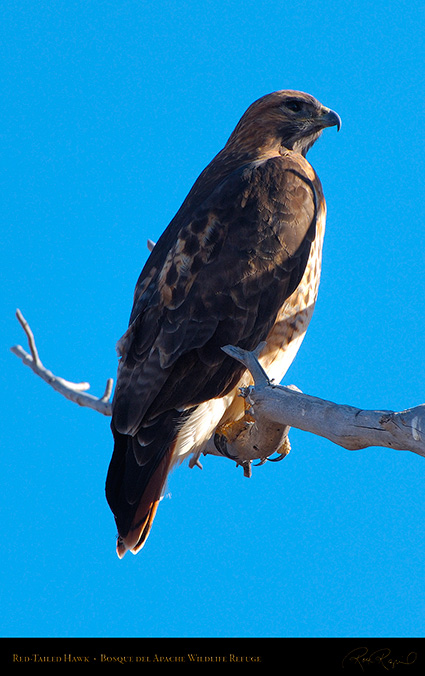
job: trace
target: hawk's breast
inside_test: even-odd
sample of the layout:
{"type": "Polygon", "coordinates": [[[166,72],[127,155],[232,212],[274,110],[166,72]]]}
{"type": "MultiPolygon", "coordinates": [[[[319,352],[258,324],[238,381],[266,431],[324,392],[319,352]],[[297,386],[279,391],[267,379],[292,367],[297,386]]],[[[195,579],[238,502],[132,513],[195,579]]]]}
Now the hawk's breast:
{"type": "Polygon", "coordinates": [[[302,279],[297,288],[283,304],[278,314],[275,324],[270,332],[259,360],[269,377],[279,384],[293,361],[303,340],[314,310],[320,282],[323,243],[325,231],[326,215],[326,205],[322,196],[319,203],[316,226],[316,234],[311,246],[309,257],[302,279]]]}

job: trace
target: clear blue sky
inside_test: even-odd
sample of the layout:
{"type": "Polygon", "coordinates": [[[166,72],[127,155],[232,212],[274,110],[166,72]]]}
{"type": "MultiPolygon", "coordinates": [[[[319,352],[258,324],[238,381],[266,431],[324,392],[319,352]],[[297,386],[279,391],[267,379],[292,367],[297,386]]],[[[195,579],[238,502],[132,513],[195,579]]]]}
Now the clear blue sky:
{"type": "Polygon", "coordinates": [[[172,476],[145,549],[120,561],[115,554],[115,526],[104,496],[104,481],[112,449],[109,419],[66,401],[33,375],[8,349],[25,340],[13,314],[18,306],[32,325],[44,365],[65,379],[90,381],[92,393],[101,395],[107,378],[116,376],[115,342],[126,329],[135,281],[147,256],[146,239],[156,239],[175,213],[199,172],[223,145],[242,113],[254,99],[277,88],[306,90],[342,116],[342,131],[327,130],[308,156],[323,182],[329,210],[320,297],[308,336],[285,381],[313,395],[366,408],[399,410],[424,402],[425,304],[425,205],[424,165],[425,7],[402,2],[230,2],[101,1],[88,2],[5,2],[0,9],[0,108],[2,259],[1,270],[2,374],[1,493],[3,532],[0,636],[25,637],[258,637],[423,636],[425,631],[425,459],[413,454],[380,449],[349,452],[323,439],[292,430],[292,452],[283,462],[255,468],[250,480],[227,459],[205,457],[203,471],[182,466],[172,476]]]}

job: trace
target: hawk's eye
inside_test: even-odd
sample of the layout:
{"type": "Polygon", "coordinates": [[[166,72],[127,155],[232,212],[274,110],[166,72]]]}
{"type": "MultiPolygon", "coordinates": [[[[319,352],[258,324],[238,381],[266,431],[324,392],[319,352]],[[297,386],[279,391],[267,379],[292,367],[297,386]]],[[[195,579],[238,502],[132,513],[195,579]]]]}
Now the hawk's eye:
{"type": "Polygon", "coordinates": [[[299,101],[294,100],[286,102],[286,106],[287,108],[294,112],[298,112],[302,110],[303,104],[299,101]]]}

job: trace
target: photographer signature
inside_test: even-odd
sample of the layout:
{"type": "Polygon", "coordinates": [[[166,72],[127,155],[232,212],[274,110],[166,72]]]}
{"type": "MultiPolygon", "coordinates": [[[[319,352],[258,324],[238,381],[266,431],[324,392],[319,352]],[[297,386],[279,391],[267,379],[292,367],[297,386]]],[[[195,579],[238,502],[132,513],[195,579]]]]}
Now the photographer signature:
{"type": "Polygon", "coordinates": [[[415,663],[417,659],[417,653],[412,651],[407,654],[404,658],[397,658],[393,657],[390,649],[381,649],[370,652],[368,648],[364,647],[360,647],[350,651],[344,658],[342,661],[342,667],[344,668],[349,664],[357,664],[363,672],[365,668],[371,665],[379,665],[385,670],[389,671],[400,665],[411,665],[415,663]]]}

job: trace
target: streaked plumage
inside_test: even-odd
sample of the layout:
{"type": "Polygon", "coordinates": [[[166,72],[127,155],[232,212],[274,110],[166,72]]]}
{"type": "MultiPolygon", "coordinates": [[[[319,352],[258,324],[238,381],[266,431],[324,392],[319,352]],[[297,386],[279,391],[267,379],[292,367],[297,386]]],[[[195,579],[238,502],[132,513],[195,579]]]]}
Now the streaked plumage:
{"type": "Polygon", "coordinates": [[[136,553],[146,541],[169,472],[178,460],[202,450],[218,426],[238,421],[244,414],[242,399],[237,396],[240,385],[250,381],[243,367],[220,349],[229,343],[251,351],[263,340],[267,340],[260,359],[270,376],[279,382],[292,361],[303,338],[315,304],[319,282],[326,209],[320,182],[304,155],[326,127],[341,124],[338,116],[305,93],[289,90],[272,93],[253,103],[242,117],[226,145],[200,175],[179,210],[155,246],[137,282],[128,330],[119,342],[120,361],[113,405],[112,428],[115,444],[106,482],[106,494],[118,528],[117,552],[120,557],[129,549],[136,553]]]}

